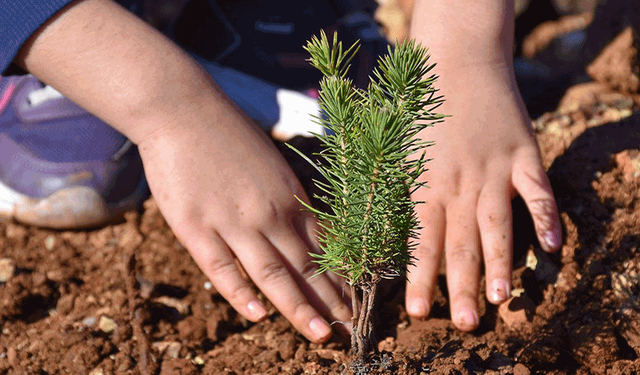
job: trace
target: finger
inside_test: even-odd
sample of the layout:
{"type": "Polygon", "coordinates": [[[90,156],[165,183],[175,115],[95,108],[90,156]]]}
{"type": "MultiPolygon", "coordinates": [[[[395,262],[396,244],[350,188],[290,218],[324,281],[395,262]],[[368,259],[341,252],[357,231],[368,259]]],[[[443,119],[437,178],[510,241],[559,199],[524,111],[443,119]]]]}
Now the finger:
{"type": "MultiPolygon", "coordinates": [[[[319,254],[323,254],[323,250],[321,249],[318,238],[321,234],[322,229],[318,224],[317,218],[314,215],[307,211],[302,211],[300,215],[293,220],[293,224],[300,236],[308,247],[311,253],[319,254]]],[[[351,314],[351,302],[350,289],[346,283],[346,279],[343,277],[333,272],[329,271],[324,273],[331,281],[341,297],[349,307],[349,314],[351,314]]],[[[350,330],[350,323],[347,328],[350,330]]]]}
{"type": "Polygon", "coordinates": [[[244,238],[238,240],[234,243],[229,243],[232,249],[238,249],[234,252],[252,280],[270,301],[297,330],[310,340],[316,342],[326,341],[331,335],[331,327],[321,315],[308,301],[283,259],[268,239],[259,232],[250,234],[245,234],[244,238]]]}
{"type": "Polygon", "coordinates": [[[447,225],[445,241],[445,249],[447,280],[451,307],[451,317],[453,322],[460,330],[467,331],[475,329],[479,323],[479,317],[477,303],[480,278],[480,249],[479,236],[475,212],[469,212],[469,207],[476,207],[476,196],[460,198],[447,207],[446,220],[447,225]]]}
{"type": "Polygon", "coordinates": [[[237,266],[235,258],[227,245],[218,234],[204,230],[199,232],[194,232],[189,236],[182,236],[189,239],[185,244],[196,263],[218,291],[231,305],[237,311],[248,320],[255,322],[263,320],[267,315],[267,310],[259,300],[251,285],[242,275],[241,271],[237,266]],[[201,233],[211,233],[206,236],[201,233]]]}
{"type": "Polygon", "coordinates": [[[407,313],[411,316],[417,318],[424,318],[429,315],[440,266],[443,248],[445,225],[445,216],[443,208],[439,205],[426,203],[417,206],[418,213],[421,224],[418,243],[412,255],[416,258],[414,265],[408,267],[408,281],[406,289],[406,301],[407,313]]]}
{"type": "Polygon", "coordinates": [[[486,184],[479,197],[477,209],[478,226],[480,231],[485,268],[486,292],[488,300],[496,305],[509,298],[511,287],[512,261],[512,220],[510,196],[510,190],[503,184],[497,184],[492,186],[486,184]]]}
{"type": "Polygon", "coordinates": [[[514,186],[523,199],[532,217],[537,236],[542,248],[546,251],[554,251],[560,248],[562,241],[562,236],[560,222],[556,202],[547,176],[539,160],[537,154],[528,154],[519,159],[514,166],[512,177],[513,186],[514,186]]]}
{"type": "Polygon", "coordinates": [[[333,281],[327,272],[318,275],[318,266],[309,254],[310,250],[320,254],[320,249],[312,248],[314,241],[309,235],[310,227],[314,227],[314,221],[308,216],[294,219],[291,225],[272,232],[267,237],[278,250],[298,285],[307,298],[322,315],[331,319],[333,323],[338,323],[348,329],[350,328],[351,309],[347,299],[342,291],[342,280],[333,281]],[[301,236],[295,235],[300,232],[301,236]]]}

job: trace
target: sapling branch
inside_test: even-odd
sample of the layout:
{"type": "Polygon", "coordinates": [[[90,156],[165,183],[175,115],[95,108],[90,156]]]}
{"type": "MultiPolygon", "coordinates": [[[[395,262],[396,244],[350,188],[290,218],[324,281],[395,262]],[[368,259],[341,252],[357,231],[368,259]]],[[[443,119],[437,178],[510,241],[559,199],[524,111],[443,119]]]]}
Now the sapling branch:
{"type": "Polygon", "coordinates": [[[331,44],[325,34],[321,32],[320,37],[313,37],[304,48],[311,54],[310,63],[325,75],[320,82],[319,100],[323,115],[316,119],[327,129],[327,133],[316,135],[324,146],[319,155],[321,162],[317,164],[300,152],[295,150],[319,171],[325,181],[314,181],[323,194],[315,197],[330,207],[329,212],[320,211],[304,203],[306,208],[317,215],[321,229],[317,236],[324,253],[312,255],[320,266],[319,272],[330,270],[346,278],[351,290],[353,314],[353,330],[351,342],[356,364],[364,365],[370,352],[376,349],[373,325],[374,304],[378,284],[382,279],[406,275],[406,268],[414,261],[411,253],[415,246],[419,224],[414,208],[419,203],[411,200],[411,193],[425,185],[417,179],[425,170],[425,148],[433,143],[420,140],[418,136],[422,130],[442,120],[444,116],[433,112],[444,100],[431,85],[436,79],[435,75],[428,76],[435,64],[429,64],[427,50],[412,41],[399,43],[380,59],[366,90],[356,89],[347,75],[349,64],[359,49],[357,42],[345,50],[335,33],[331,44]]]}

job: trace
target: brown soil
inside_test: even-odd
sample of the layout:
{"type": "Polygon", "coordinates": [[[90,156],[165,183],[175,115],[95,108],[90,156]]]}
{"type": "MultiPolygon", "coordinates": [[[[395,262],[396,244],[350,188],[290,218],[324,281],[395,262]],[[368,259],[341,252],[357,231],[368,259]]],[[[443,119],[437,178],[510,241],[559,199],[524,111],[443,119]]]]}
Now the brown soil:
{"type": "MultiPolygon", "coordinates": [[[[556,111],[548,112],[533,123],[558,201],[565,232],[565,244],[557,255],[544,255],[535,241],[530,221],[522,202],[514,201],[515,261],[514,298],[498,308],[482,301],[481,327],[473,333],[458,332],[450,322],[443,274],[431,318],[421,322],[409,319],[403,310],[403,285],[399,282],[385,284],[379,296],[378,336],[383,354],[369,373],[410,374],[630,374],[640,371],[640,218],[640,116],[638,94],[612,91],[610,82],[581,84],[571,88],[556,111]]],[[[0,374],[343,374],[349,347],[339,337],[324,345],[309,344],[273,309],[268,320],[254,325],[240,317],[213,289],[168,227],[151,198],[141,214],[129,213],[125,223],[91,231],[59,232],[0,222],[0,374]]],[[[296,145],[311,150],[316,146],[310,140],[295,139],[296,145]]],[[[310,180],[301,170],[302,181],[310,180]]]]}

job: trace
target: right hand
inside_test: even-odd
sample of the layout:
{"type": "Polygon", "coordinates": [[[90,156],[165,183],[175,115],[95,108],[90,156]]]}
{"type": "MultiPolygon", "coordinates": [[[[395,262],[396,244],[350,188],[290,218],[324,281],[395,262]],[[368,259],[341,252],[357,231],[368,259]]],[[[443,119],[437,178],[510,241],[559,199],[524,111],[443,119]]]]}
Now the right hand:
{"type": "Polygon", "coordinates": [[[545,251],[556,251],[561,244],[561,230],[555,199],[540,159],[538,148],[530,127],[530,120],[518,92],[510,64],[480,63],[471,68],[448,69],[442,66],[438,84],[447,101],[437,110],[453,116],[442,123],[424,130],[420,135],[426,140],[435,140],[435,145],[427,150],[427,156],[433,158],[421,179],[428,182],[429,188],[422,188],[413,195],[416,200],[426,202],[416,207],[421,223],[419,243],[415,251],[416,263],[409,270],[406,298],[407,310],[411,316],[422,318],[427,316],[430,310],[442,258],[446,259],[446,273],[452,321],[460,329],[466,331],[475,329],[479,325],[478,299],[482,263],[485,269],[486,295],[491,303],[500,304],[510,296],[512,265],[512,223],[511,200],[516,194],[521,195],[531,213],[540,244],[545,251]]]}

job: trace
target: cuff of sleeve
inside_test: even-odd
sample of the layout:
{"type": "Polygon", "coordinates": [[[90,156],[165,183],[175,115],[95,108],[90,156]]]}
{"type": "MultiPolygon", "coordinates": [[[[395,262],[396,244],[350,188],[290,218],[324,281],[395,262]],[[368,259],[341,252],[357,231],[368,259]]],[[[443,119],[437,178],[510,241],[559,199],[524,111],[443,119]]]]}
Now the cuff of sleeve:
{"type": "Polygon", "coordinates": [[[74,0],[9,0],[7,1],[2,1],[2,12],[0,12],[0,42],[2,45],[0,49],[0,72],[4,72],[15,57],[21,47],[26,41],[33,34],[50,18],[65,6],[74,0]]]}

